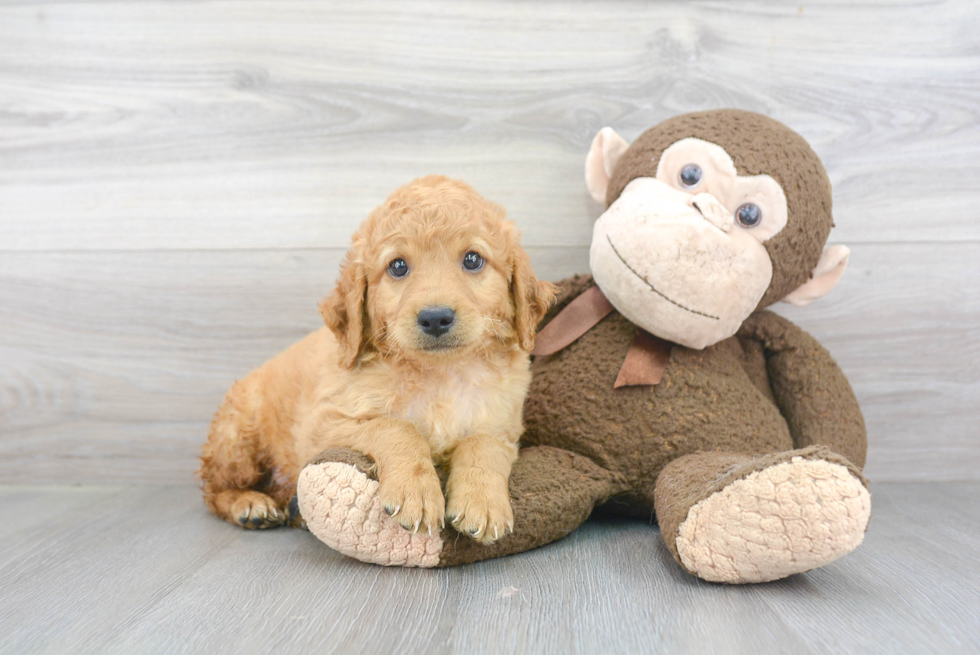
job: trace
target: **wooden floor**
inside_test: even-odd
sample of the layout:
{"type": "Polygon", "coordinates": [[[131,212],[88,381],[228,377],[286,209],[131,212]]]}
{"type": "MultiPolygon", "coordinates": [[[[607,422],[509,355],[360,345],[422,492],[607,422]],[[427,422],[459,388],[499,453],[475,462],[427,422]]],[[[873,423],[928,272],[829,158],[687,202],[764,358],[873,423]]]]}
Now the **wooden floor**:
{"type": "Polygon", "coordinates": [[[399,653],[710,653],[978,653],[980,643],[980,483],[895,483],[874,486],[874,515],[863,546],[852,555],[821,570],[767,585],[731,587],[702,582],[683,573],[674,563],[654,528],[639,522],[593,520],[561,542],[522,555],[448,570],[387,569],[343,558],[301,530],[246,532],[208,515],[194,487],[0,487],[0,502],[5,514],[0,550],[0,653],[399,653]]]}

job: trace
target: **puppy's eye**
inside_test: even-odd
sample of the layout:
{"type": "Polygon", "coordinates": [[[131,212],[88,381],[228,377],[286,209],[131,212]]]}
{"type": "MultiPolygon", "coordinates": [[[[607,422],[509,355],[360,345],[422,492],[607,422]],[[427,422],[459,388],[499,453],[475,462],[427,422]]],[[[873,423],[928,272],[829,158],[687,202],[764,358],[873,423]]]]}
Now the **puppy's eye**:
{"type": "Polygon", "coordinates": [[[481,269],[485,262],[484,258],[481,255],[474,251],[468,251],[463,259],[463,265],[465,269],[472,271],[476,271],[481,269]]]}
{"type": "Polygon", "coordinates": [[[680,183],[683,187],[688,189],[696,187],[701,181],[703,174],[702,170],[700,166],[692,163],[684,166],[681,170],[679,176],[680,183]]]}
{"type": "Polygon", "coordinates": [[[760,224],[762,217],[762,211],[758,206],[752,203],[745,203],[736,210],[735,216],[736,220],[742,227],[749,228],[753,228],[760,224]]]}
{"type": "Polygon", "coordinates": [[[401,258],[396,258],[389,263],[387,269],[389,273],[392,277],[399,278],[403,277],[410,271],[406,261],[401,258]]]}

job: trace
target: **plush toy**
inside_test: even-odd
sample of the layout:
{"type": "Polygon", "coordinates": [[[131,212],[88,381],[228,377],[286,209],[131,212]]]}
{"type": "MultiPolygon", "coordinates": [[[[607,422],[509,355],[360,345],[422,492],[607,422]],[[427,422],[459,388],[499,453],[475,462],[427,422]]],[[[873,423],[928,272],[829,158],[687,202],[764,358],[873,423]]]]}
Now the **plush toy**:
{"type": "Polygon", "coordinates": [[[525,407],[526,433],[510,481],[515,531],[488,547],[446,528],[439,534],[409,534],[382,512],[372,462],[362,454],[344,450],[324,453],[302,470],[298,487],[299,506],[311,531],[331,547],[363,561],[410,566],[449,566],[520,552],[560,539],[587,519],[595,507],[657,521],[668,550],[685,570],[706,580],[733,583],[770,581],[825,565],[860,545],[870,516],[870,496],[861,471],[867,449],[862,415],[847,380],[826,350],[793,323],[763,309],[781,299],[803,305],[833,289],[847,265],[848,249],[842,246],[824,248],[832,224],[830,183],[819,159],[801,137],[775,120],[744,111],[721,110],[681,115],[651,128],[630,145],[607,127],[597,134],[586,161],[586,181],[593,197],[608,207],[596,222],[590,254],[591,274],[561,281],[559,302],[544,319],[535,349],[534,376],[525,407]]]}

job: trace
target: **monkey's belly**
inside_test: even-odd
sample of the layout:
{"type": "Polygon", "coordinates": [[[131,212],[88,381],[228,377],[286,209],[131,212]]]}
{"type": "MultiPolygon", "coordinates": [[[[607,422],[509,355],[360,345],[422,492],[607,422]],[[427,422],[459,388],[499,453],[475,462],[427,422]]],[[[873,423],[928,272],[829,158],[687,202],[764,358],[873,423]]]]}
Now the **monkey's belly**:
{"type": "Polygon", "coordinates": [[[620,315],[614,313],[562,352],[535,364],[534,375],[525,408],[525,445],[549,445],[568,449],[586,456],[609,470],[620,472],[636,487],[651,486],[666,463],[680,456],[702,450],[756,453],[779,452],[793,448],[788,427],[777,406],[756,387],[743,365],[741,345],[733,338],[701,351],[674,346],[667,369],[659,385],[612,388],[636,328],[620,315]]]}

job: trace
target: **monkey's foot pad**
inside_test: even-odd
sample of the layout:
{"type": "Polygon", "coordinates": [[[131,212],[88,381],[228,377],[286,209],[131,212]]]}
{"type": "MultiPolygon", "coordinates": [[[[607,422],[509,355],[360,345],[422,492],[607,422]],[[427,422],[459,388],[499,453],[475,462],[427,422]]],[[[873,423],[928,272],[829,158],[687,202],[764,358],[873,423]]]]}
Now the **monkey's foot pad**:
{"type": "Polygon", "coordinates": [[[404,529],[383,511],[379,496],[379,482],[368,475],[357,465],[334,461],[311,463],[302,470],[298,480],[297,493],[300,511],[312,533],[334,550],[364,562],[392,566],[419,567],[435,567],[439,562],[443,542],[440,535],[414,534],[404,529]]]}
{"type": "Polygon", "coordinates": [[[871,499],[867,488],[845,466],[819,459],[811,460],[795,457],[789,461],[757,471],[731,484],[694,505],[681,525],[676,544],[682,562],[687,569],[705,580],[729,583],[765,582],[779,579],[825,565],[854,550],[862,541],[870,517],[871,499]]]}

